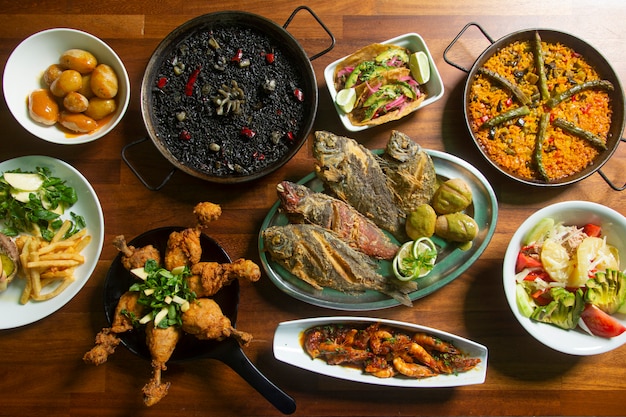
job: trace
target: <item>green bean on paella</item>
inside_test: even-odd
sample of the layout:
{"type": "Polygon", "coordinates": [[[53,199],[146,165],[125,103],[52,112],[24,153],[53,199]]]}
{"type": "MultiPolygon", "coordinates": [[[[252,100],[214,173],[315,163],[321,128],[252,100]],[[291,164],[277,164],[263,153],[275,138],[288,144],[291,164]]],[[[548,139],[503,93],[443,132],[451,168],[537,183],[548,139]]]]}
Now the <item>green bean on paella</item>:
{"type": "Polygon", "coordinates": [[[526,180],[547,182],[559,180],[579,172],[589,165],[606,145],[610,127],[612,112],[609,92],[614,87],[607,81],[601,80],[596,70],[588,64],[582,55],[560,43],[542,42],[538,35],[532,40],[514,42],[500,49],[486,61],[471,83],[468,104],[468,118],[472,132],[486,155],[506,172],[526,180]],[[549,121],[543,137],[538,138],[540,120],[544,113],[549,121]],[[537,50],[541,52],[540,60],[536,56],[537,50]],[[543,63],[542,71],[536,66],[543,63]]]}

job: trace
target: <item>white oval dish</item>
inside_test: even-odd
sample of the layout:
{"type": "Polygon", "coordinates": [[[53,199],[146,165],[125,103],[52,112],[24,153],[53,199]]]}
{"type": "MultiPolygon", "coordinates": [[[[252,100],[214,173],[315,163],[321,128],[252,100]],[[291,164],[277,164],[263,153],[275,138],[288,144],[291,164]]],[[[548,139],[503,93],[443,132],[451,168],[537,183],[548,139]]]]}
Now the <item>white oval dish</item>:
{"type": "Polygon", "coordinates": [[[31,301],[24,305],[19,303],[20,296],[25,286],[25,281],[19,278],[15,279],[4,292],[0,293],[0,329],[8,329],[30,324],[46,317],[57,311],[66,304],[81,290],[92,274],[100,257],[104,239],[104,219],[102,210],[98,197],[90,184],[80,172],[65,162],[48,156],[24,156],[5,161],[0,163],[0,174],[10,170],[20,168],[24,171],[33,171],[38,167],[45,167],[50,168],[52,175],[65,180],[67,185],[75,188],[79,200],[61,218],[69,217],[70,211],[83,216],[85,220],[88,234],[92,236],[92,240],[82,253],[85,257],[85,263],[75,269],[75,281],[59,295],[49,300],[37,302],[31,301]]]}
{"type": "Polygon", "coordinates": [[[81,144],[93,141],[102,137],[112,130],[123,118],[130,100],[130,83],[127,72],[122,61],[112,48],[98,38],[88,33],[74,29],[62,28],[55,28],[42,31],[34,34],[24,40],[13,50],[6,63],[3,79],[3,86],[6,104],[14,117],[29,133],[49,142],[66,145],[81,144]],[[33,121],[29,114],[28,107],[28,96],[33,90],[44,88],[42,76],[47,67],[58,62],[61,55],[64,51],[75,48],[82,49],[92,53],[98,60],[98,62],[110,65],[118,77],[117,109],[109,120],[92,133],[80,134],[69,133],[56,125],[48,126],[33,121]]]}
{"type": "Polygon", "coordinates": [[[484,383],[486,376],[488,351],[486,347],[470,340],[439,330],[415,324],[385,319],[363,317],[335,316],[303,319],[279,323],[274,335],[273,348],[275,359],[303,369],[323,375],[360,383],[411,388],[427,388],[460,386],[484,383]],[[380,378],[366,374],[356,368],[337,365],[329,365],[321,359],[312,359],[306,352],[301,344],[302,333],[309,328],[320,325],[340,323],[380,323],[413,332],[425,332],[446,341],[452,342],[459,349],[470,357],[478,358],[482,361],[472,370],[454,375],[441,375],[420,379],[411,379],[402,377],[380,378]]]}
{"type": "MultiPolygon", "coordinates": [[[[415,111],[431,104],[442,98],[444,91],[444,84],[436,66],[432,56],[423,38],[418,33],[408,33],[379,43],[390,44],[401,46],[406,48],[413,52],[423,51],[427,55],[430,65],[430,80],[424,86],[427,96],[420,106],[415,109],[415,111]]],[[[327,66],[324,71],[324,77],[326,84],[339,117],[342,123],[347,130],[354,132],[365,130],[373,126],[356,126],[352,124],[346,114],[335,102],[337,92],[334,81],[334,75],[337,65],[347,57],[347,55],[335,61],[327,66]]]]}
{"type": "MultiPolygon", "coordinates": [[[[534,213],[523,222],[512,237],[505,254],[503,265],[503,284],[506,298],[515,317],[525,330],[541,343],[557,351],[568,354],[583,356],[599,354],[615,349],[626,343],[626,332],[615,338],[604,338],[591,335],[580,329],[566,330],[547,324],[533,321],[521,314],[518,309],[516,299],[515,264],[522,240],[528,231],[542,219],[548,217],[565,224],[582,226],[588,223],[599,224],[602,228],[602,233],[607,239],[607,243],[617,248],[620,254],[626,254],[626,222],[626,218],[616,211],[600,204],[586,201],[566,201],[547,206],[534,213]]],[[[626,316],[617,314],[613,315],[626,325],[626,316]]]]}

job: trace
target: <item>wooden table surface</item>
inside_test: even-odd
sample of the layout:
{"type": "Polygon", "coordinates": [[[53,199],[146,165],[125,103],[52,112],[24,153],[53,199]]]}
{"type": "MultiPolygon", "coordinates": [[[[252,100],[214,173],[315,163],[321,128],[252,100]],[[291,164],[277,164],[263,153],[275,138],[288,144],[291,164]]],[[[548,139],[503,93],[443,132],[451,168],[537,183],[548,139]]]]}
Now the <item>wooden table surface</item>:
{"type": "MultiPolygon", "coordinates": [[[[505,300],[502,284],[502,259],[510,237],[526,217],[547,204],[576,199],[599,202],[626,214],[626,201],[621,193],[611,189],[598,173],[570,186],[546,189],[515,186],[487,165],[475,149],[465,125],[462,98],[466,74],[443,61],[443,50],[468,22],[478,22],[495,40],[519,29],[550,28],[571,33],[589,42],[607,58],[621,79],[626,79],[626,57],[624,53],[626,4],[620,0],[498,2],[494,0],[344,0],[312,0],[307,2],[337,38],[334,49],[313,62],[321,98],[314,127],[354,137],[371,149],[383,147],[392,127],[406,133],[426,148],[445,151],[465,159],[482,171],[497,192],[499,212],[495,234],[481,257],[455,281],[415,303],[412,308],[398,307],[366,313],[341,312],[309,305],[284,294],[264,275],[258,283],[242,283],[237,327],[254,334],[254,340],[244,352],[267,377],[295,399],[297,416],[435,415],[624,415],[626,411],[626,347],[596,356],[580,357],[559,353],[537,342],[517,323],[505,300]],[[485,384],[447,389],[403,389],[372,386],[322,377],[276,361],[271,350],[274,331],[280,321],[339,314],[363,315],[401,320],[437,328],[475,340],[489,348],[488,372],[485,384]],[[402,121],[350,135],[339,122],[322,77],[326,65],[364,45],[410,32],[417,32],[425,39],[446,86],[443,98],[402,121]]],[[[126,64],[131,83],[131,102],[124,119],[107,137],[89,144],[70,146],[52,145],[26,133],[11,116],[4,101],[0,105],[0,161],[23,155],[43,154],[67,161],[83,173],[98,194],[105,216],[105,242],[96,269],[80,293],[52,316],[26,326],[0,331],[0,416],[261,416],[282,414],[224,363],[209,358],[171,364],[163,377],[172,384],[168,397],[149,409],[142,404],[141,388],[150,376],[150,364],[120,347],[108,363],[98,367],[84,364],[81,357],[92,346],[95,333],[106,325],[102,304],[103,282],[116,252],[111,242],[118,233],[133,237],[156,227],[193,225],[192,207],[201,200],[220,203],[224,214],[207,231],[234,259],[244,257],[260,263],[257,240],[262,221],[276,200],[275,185],[283,179],[298,180],[312,171],[311,136],[292,161],[265,178],[241,185],[217,185],[177,172],[159,192],[146,189],[120,157],[123,145],[147,136],[140,109],[140,86],[146,64],[158,43],[174,28],[197,15],[223,10],[243,10],[262,15],[282,25],[299,3],[251,0],[211,2],[194,0],[77,2],[65,0],[29,2],[1,1],[0,6],[0,60],[2,67],[19,41],[40,30],[56,27],[70,27],[90,32],[110,44],[126,64]]],[[[310,56],[329,43],[322,29],[305,16],[292,26],[292,32],[310,56]]],[[[475,32],[463,40],[454,57],[469,66],[489,43],[475,32]]],[[[626,152],[621,145],[602,170],[619,185],[625,182],[626,152]]],[[[142,158],[166,174],[171,167],[148,141],[142,158]]]]}

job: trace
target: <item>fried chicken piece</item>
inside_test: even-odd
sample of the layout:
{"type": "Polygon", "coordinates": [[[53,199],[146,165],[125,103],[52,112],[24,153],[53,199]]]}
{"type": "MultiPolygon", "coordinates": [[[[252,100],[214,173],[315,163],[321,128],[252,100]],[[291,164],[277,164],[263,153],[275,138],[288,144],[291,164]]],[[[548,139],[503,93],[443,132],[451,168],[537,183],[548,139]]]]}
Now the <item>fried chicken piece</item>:
{"type": "Polygon", "coordinates": [[[221,341],[231,336],[235,338],[240,345],[245,346],[252,340],[252,335],[245,332],[239,331],[233,327],[229,318],[223,315],[220,307],[214,300],[207,298],[200,298],[195,300],[190,304],[190,308],[182,314],[182,328],[185,332],[193,335],[201,340],[214,340],[221,341]]]}
{"type": "Polygon", "coordinates": [[[202,254],[202,249],[200,240],[201,230],[193,228],[189,228],[178,232],[175,231],[171,233],[168,239],[164,263],[167,270],[171,270],[180,266],[190,266],[199,262],[202,254]]]}
{"type": "Polygon", "coordinates": [[[112,332],[110,328],[104,328],[95,336],[95,346],[84,355],[83,360],[84,362],[98,366],[99,365],[105,363],[110,355],[113,354],[120,341],[116,334],[112,332]]]}
{"type": "Polygon", "coordinates": [[[260,280],[261,272],[259,266],[252,261],[241,258],[231,263],[226,263],[222,264],[215,262],[200,262],[191,266],[191,276],[187,278],[188,283],[191,291],[195,293],[197,297],[206,297],[215,295],[221,288],[229,284],[236,279],[245,279],[254,282],[260,280]]]}
{"type": "Polygon", "coordinates": [[[123,235],[119,235],[114,238],[113,244],[116,249],[122,253],[121,263],[128,270],[136,268],[140,268],[144,266],[147,260],[151,259],[155,260],[159,265],[161,261],[159,251],[151,245],[148,245],[141,248],[136,248],[133,246],[128,246],[123,235]]]}
{"type": "Polygon", "coordinates": [[[93,364],[97,366],[107,361],[109,356],[113,354],[120,341],[116,334],[123,333],[133,328],[133,318],[140,318],[143,314],[144,306],[137,303],[140,294],[137,292],[132,292],[128,291],[121,296],[116,307],[113,320],[113,325],[109,328],[104,328],[96,335],[94,347],[84,355],[83,360],[87,363],[93,364]]]}
{"type": "Polygon", "coordinates": [[[140,293],[136,291],[128,291],[122,295],[118,301],[114,315],[112,326],[112,332],[117,334],[125,332],[133,328],[133,319],[139,319],[143,316],[144,306],[137,302],[140,296],[140,293]]]}
{"type": "Polygon", "coordinates": [[[197,204],[194,208],[193,213],[196,217],[199,227],[205,227],[211,222],[217,220],[221,216],[222,212],[221,207],[216,204],[208,202],[202,202],[197,204]]]}
{"type": "Polygon", "coordinates": [[[166,328],[158,328],[151,322],[146,328],[146,343],[151,354],[152,377],[148,383],[142,388],[144,402],[146,406],[151,406],[157,403],[167,395],[171,382],[164,383],[161,379],[162,371],[167,369],[166,365],[183,333],[181,329],[176,327],[170,326],[166,328]]]}

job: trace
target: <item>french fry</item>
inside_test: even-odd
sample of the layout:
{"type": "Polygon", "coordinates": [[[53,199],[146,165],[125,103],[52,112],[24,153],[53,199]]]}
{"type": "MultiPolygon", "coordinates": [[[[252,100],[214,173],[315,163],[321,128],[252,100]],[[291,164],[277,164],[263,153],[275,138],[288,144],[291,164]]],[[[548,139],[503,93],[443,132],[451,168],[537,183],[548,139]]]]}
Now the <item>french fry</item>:
{"type": "Polygon", "coordinates": [[[51,240],[51,244],[59,241],[63,239],[63,237],[69,230],[72,224],[69,220],[65,220],[62,225],[59,229],[55,234],[51,240]]]}
{"type": "Polygon", "coordinates": [[[20,304],[26,304],[29,300],[42,301],[52,299],[64,291],[74,280],[75,268],[85,263],[85,257],[80,253],[91,241],[91,235],[87,235],[87,230],[83,229],[66,239],[64,237],[71,226],[71,222],[65,221],[49,242],[45,241],[41,236],[27,236],[21,248],[20,259],[23,276],[26,280],[26,284],[20,298],[20,304]]]}

